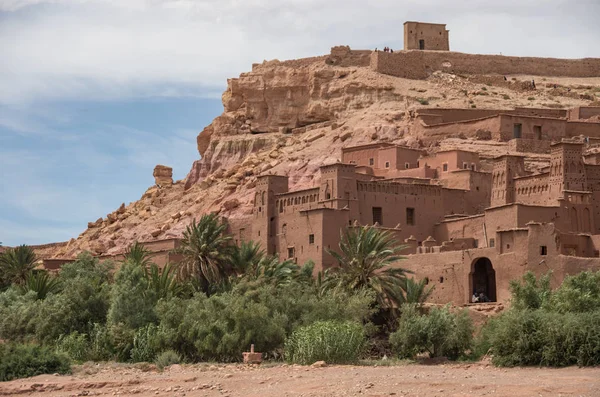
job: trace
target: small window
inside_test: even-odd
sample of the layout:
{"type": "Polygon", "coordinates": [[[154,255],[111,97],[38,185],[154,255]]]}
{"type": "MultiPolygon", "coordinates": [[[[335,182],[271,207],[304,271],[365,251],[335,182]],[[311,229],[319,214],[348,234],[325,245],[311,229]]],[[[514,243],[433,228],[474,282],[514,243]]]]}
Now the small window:
{"type": "Polygon", "coordinates": [[[534,133],[535,139],[540,140],[542,139],[542,126],[540,125],[536,125],[533,127],[533,131],[534,133]]]}
{"type": "Polygon", "coordinates": [[[330,193],[326,193],[326,198],[327,200],[331,199],[331,194],[330,193]]]}
{"type": "Polygon", "coordinates": [[[510,249],[510,244],[507,244],[506,247],[508,249],[510,249]]]}
{"type": "Polygon", "coordinates": [[[352,160],[348,163],[351,164],[356,164],[356,161],[352,160]]]}
{"type": "Polygon", "coordinates": [[[424,278],[425,282],[425,285],[428,285],[429,283],[429,278],[427,277],[424,278]]]}
{"type": "Polygon", "coordinates": [[[415,223],[415,209],[413,208],[406,208],[406,224],[409,225],[414,225],[415,223]]]}
{"type": "Polygon", "coordinates": [[[496,247],[495,246],[495,240],[494,238],[490,238],[489,242],[489,246],[492,248],[496,247]]]}
{"type": "Polygon", "coordinates": [[[373,223],[373,224],[377,223],[380,225],[382,225],[383,224],[382,207],[372,207],[373,223]]]}
{"type": "Polygon", "coordinates": [[[390,168],[390,162],[385,162],[385,166],[386,170],[388,168],[390,168]]]}
{"type": "Polygon", "coordinates": [[[417,168],[420,167],[420,163],[421,162],[417,161],[417,168]]]}
{"type": "Polygon", "coordinates": [[[448,171],[448,165],[449,164],[445,163],[443,165],[443,171],[446,172],[448,171]]]}
{"type": "Polygon", "coordinates": [[[440,276],[439,281],[439,283],[443,283],[444,281],[444,277],[442,276],[440,276]]]}
{"type": "Polygon", "coordinates": [[[522,124],[518,123],[515,123],[513,129],[513,138],[521,138],[522,134],[522,124]]]}
{"type": "Polygon", "coordinates": [[[463,169],[469,169],[469,166],[467,162],[463,162],[463,169]]]}
{"type": "Polygon", "coordinates": [[[409,169],[410,168],[410,164],[409,163],[405,163],[405,169],[409,169]]]}
{"type": "Polygon", "coordinates": [[[260,235],[260,230],[258,230],[258,235],[260,238],[261,233],[260,235]]]}
{"type": "Polygon", "coordinates": [[[540,246],[540,255],[545,256],[547,255],[547,246],[540,246]]]}
{"type": "Polygon", "coordinates": [[[375,159],[371,158],[369,160],[369,165],[372,166],[374,165],[374,160],[375,159]]]}
{"type": "Polygon", "coordinates": [[[310,234],[309,237],[309,244],[314,244],[314,234],[310,234]]]}
{"type": "Polygon", "coordinates": [[[292,246],[291,248],[288,248],[288,259],[290,259],[294,258],[295,254],[295,250],[292,246]]]}
{"type": "Polygon", "coordinates": [[[476,171],[476,164],[474,163],[471,164],[471,169],[472,171],[476,171]]]}
{"type": "Polygon", "coordinates": [[[474,248],[478,248],[478,239],[475,239],[474,242],[474,248]]]}

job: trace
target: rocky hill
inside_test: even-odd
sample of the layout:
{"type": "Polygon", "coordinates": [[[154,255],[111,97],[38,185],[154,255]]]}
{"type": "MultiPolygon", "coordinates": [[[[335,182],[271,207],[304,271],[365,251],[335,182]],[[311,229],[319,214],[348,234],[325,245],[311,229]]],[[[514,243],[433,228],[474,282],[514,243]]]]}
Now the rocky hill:
{"type": "Polygon", "coordinates": [[[67,243],[43,249],[43,257],[71,257],[84,250],[110,255],[120,252],[134,240],[147,241],[179,236],[192,219],[210,211],[217,212],[232,221],[251,214],[252,191],[258,175],[265,173],[288,175],[292,189],[311,187],[321,165],[339,159],[341,147],[380,141],[386,141],[430,150],[458,146],[481,153],[484,158],[506,151],[506,143],[470,139],[450,138],[424,144],[414,135],[415,111],[421,108],[478,108],[511,109],[517,106],[534,107],[568,108],[593,103],[600,86],[600,78],[536,78],[537,90],[530,90],[531,76],[508,76],[508,82],[502,76],[454,75],[435,71],[426,80],[411,80],[380,74],[368,67],[368,51],[351,51],[346,47],[337,47],[327,56],[281,62],[275,60],[253,65],[252,70],[228,81],[228,86],[222,97],[224,112],[198,134],[197,145],[201,159],[194,162],[186,179],[171,184],[169,168],[156,168],[157,185],[150,187],[138,201],[125,205],[89,224],[85,231],[67,243]]]}

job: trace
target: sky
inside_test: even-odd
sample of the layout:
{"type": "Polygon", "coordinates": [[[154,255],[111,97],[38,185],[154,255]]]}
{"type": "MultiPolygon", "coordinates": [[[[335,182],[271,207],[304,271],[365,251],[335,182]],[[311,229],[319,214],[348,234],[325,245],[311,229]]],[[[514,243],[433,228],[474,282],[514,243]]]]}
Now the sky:
{"type": "Polygon", "coordinates": [[[0,0],[0,242],[7,246],[65,241],[80,234],[90,222],[107,215],[121,204],[136,201],[153,182],[152,171],[156,163],[172,166],[175,179],[184,179],[193,161],[199,159],[195,138],[202,128],[223,111],[220,96],[226,86],[226,79],[251,69],[251,63],[274,59],[288,59],[327,54],[333,45],[348,45],[359,50],[388,46],[402,49],[404,21],[411,20],[448,24],[451,50],[472,53],[569,58],[598,57],[600,0],[505,0],[501,1],[475,0],[49,0],[0,0]]]}

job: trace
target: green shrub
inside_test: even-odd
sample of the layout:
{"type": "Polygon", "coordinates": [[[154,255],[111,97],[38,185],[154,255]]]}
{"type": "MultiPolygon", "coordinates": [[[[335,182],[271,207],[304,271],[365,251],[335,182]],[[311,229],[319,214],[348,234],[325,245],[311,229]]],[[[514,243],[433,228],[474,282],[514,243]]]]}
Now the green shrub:
{"type": "Polygon", "coordinates": [[[551,292],[550,284],[551,274],[550,272],[542,276],[538,280],[532,272],[528,272],[523,276],[521,281],[514,280],[510,281],[510,289],[512,296],[511,300],[512,306],[515,310],[533,309],[537,309],[545,305],[550,298],[551,292]]]}
{"type": "Polygon", "coordinates": [[[243,282],[233,288],[230,292],[208,297],[203,294],[198,294],[188,300],[176,298],[158,303],[157,309],[160,319],[158,334],[158,350],[173,349],[191,361],[239,361],[251,344],[255,344],[256,350],[264,353],[268,356],[276,357],[280,355],[286,338],[297,328],[318,321],[334,320],[363,322],[372,314],[373,295],[363,291],[351,294],[343,291],[328,291],[319,296],[315,290],[303,283],[293,283],[277,286],[259,282],[243,282]]]}
{"type": "Polygon", "coordinates": [[[134,362],[151,362],[155,359],[157,352],[157,326],[153,324],[148,325],[148,326],[138,329],[135,334],[133,340],[133,346],[131,350],[131,360],[134,362]]]}
{"type": "Polygon", "coordinates": [[[166,350],[158,355],[155,361],[155,363],[160,370],[164,369],[164,368],[174,364],[178,364],[182,361],[181,357],[178,353],[173,350],[166,350]]]}
{"type": "Polygon", "coordinates": [[[365,346],[365,333],[362,325],[354,322],[325,321],[316,323],[297,329],[287,340],[285,346],[285,357],[288,362],[306,365],[311,364],[317,361],[323,361],[334,364],[344,364],[357,362],[365,346]]]}
{"type": "Polygon", "coordinates": [[[14,379],[34,376],[42,374],[55,373],[65,374],[71,372],[70,363],[68,357],[57,353],[50,348],[37,345],[12,344],[0,345],[0,381],[8,381],[14,379]]]}
{"type": "Polygon", "coordinates": [[[501,366],[520,366],[531,365],[564,366],[573,365],[588,366],[600,364],[600,312],[578,313],[568,313],[564,314],[540,310],[509,310],[508,312],[489,322],[484,329],[485,339],[481,342],[491,346],[493,354],[493,364],[501,366]]]}
{"type": "Polygon", "coordinates": [[[429,101],[427,99],[421,98],[417,98],[416,101],[420,103],[422,105],[429,105],[429,101]]]}
{"type": "Polygon", "coordinates": [[[561,285],[551,296],[548,303],[548,309],[562,313],[573,312],[581,313],[600,310],[600,271],[596,272],[582,272],[573,276],[567,276],[561,285]]]}
{"type": "Polygon", "coordinates": [[[502,96],[504,100],[509,100],[510,98],[510,96],[506,94],[503,94],[502,96]]]}
{"type": "Polygon", "coordinates": [[[472,347],[472,337],[474,329],[472,321],[465,310],[453,314],[447,306],[440,308],[432,308],[428,314],[422,314],[416,305],[405,304],[401,308],[401,315],[398,325],[398,330],[390,335],[390,342],[395,353],[401,358],[413,358],[418,354],[427,352],[432,357],[446,356],[450,359],[457,359],[472,347]]]}
{"type": "Polygon", "coordinates": [[[90,360],[90,353],[89,351],[90,343],[86,334],[82,334],[76,331],[58,339],[56,343],[56,350],[67,355],[75,362],[81,363],[90,360]]]}

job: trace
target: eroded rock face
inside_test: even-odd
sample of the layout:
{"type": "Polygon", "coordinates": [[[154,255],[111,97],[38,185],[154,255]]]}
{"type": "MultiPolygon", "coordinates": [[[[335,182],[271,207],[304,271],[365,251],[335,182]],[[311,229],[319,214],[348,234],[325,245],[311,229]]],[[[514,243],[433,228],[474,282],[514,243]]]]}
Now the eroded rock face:
{"type": "Polygon", "coordinates": [[[167,166],[162,165],[158,165],[154,167],[153,175],[155,179],[155,183],[160,186],[169,186],[173,184],[172,173],[172,168],[167,166]]]}

